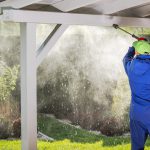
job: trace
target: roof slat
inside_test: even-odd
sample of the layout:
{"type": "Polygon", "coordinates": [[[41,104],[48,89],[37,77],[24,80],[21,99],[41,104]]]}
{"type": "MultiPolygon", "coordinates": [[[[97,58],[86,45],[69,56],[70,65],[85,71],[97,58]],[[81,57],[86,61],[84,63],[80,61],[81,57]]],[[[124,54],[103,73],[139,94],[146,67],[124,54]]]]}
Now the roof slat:
{"type": "Polygon", "coordinates": [[[7,1],[0,2],[0,7],[10,7],[18,9],[21,8],[25,7],[32,4],[37,3],[42,0],[5,0],[7,1]]]}
{"type": "Polygon", "coordinates": [[[50,4],[60,10],[66,12],[71,11],[75,9],[79,8],[92,4],[102,1],[103,0],[65,0],[53,1],[53,2],[48,0],[44,0],[39,3],[44,4],[50,4]]]}
{"type": "Polygon", "coordinates": [[[89,7],[94,9],[102,13],[103,14],[110,14],[117,13],[117,12],[132,8],[137,7],[148,4],[149,2],[150,4],[150,0],[104,0],[96,4],[89,6],[89,7]]]}

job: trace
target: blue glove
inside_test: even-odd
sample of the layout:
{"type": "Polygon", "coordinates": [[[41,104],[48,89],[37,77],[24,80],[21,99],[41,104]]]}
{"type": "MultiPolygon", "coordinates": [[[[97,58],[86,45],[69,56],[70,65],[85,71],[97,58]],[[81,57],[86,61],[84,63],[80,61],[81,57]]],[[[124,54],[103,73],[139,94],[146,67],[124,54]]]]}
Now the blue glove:
{"type": "Polygon", "coordinates": [[[129,47],[128,51],[127,55],[128,53],[128,57],[133,57],[135,54],[135,48],[133,47],[129,47]]]}
{"type": "Polygon", "coordinates": [[[135,48],[133,47],[129,47],[128,51],[124,57],[123,60],[124,67],[127,74],[128,76],[128,70],[127,72],[128,68],[128,67],[130,63],[133,59],[135,54],[135,48]]]}

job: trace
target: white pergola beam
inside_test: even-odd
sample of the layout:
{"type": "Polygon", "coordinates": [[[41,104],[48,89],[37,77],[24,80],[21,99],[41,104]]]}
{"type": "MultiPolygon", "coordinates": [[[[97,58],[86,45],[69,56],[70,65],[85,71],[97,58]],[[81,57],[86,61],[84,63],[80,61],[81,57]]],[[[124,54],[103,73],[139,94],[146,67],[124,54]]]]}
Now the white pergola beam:
{"type": "Polygon", "coordinates": [[[55,2],[51,2],[49,3],[49,1],[44,1],[44,0],[40,3],[44,4],[50,4],[55,7],[62,11],[66,12],[69,11],[79,8],[92,4],[98,2],[103,0],[62,0],[57,2],[53,1],[55,2]]]}
{"type": "Polygon", "coordinates": [[[0,3],[0,7],[7,7],[18,8],[16,9],[21,8],[32,4],[37,3],[42,0],[7,0],[5,1],[0,3]]]}
{"type": "Polygon", "coordinates": [[[22,150],[37,150],[37,101],[36,78],[36,25],[32,23],[21,23],[21,130],[22,146],[22,150]]]}
{"type": "Polygon", "coordinates": [[[58,40],[68,27],[68,25],[56,25],[55,29],[54,29],[43,43],[37,51],[37,67],[39,66],[44,59],[48,54],[50,50],[51,50],[58,40]]]}
{"type": "Polygon", "coordinates": [[[108,1],[104,0],[102,1],[103,2],[98,4],[100,5],[96,4],[94,9],[98,9],[97,10],[102,12],[104,14],[111,14],[116,13],[120,11],[135,7],[137,7],[143,5],[147,5],[145,4],[150,3],[150,0],[106,0],[108,1]]]}
{"type": "Polygon", "coordinates": [[[121,26],[141,27],[149,27],[150,23],[150,19],[148,18],[143,18],[125,17],[114,16],[104,15],[98,15],[80,14],[65,13],[47,12],[34,11],[16,10],[4,10],[3,13],[2,17],[1,15],[1,20],[7,21],[22,22],[31,22],[42,24],[42,23],[53,24],[51,23],[58,24],[77,25],[81,25],[100,26],[112,26],[112,24],[117,24],[121,26]]]}
{"type": "Polygon", "coordinates": [[[150,15],[149,7],[150,5],[146,5],[141,7],[140,7],[133,10],[133,12],[134,14],[139,16],[142,17],[146,17],[150,15]]]}

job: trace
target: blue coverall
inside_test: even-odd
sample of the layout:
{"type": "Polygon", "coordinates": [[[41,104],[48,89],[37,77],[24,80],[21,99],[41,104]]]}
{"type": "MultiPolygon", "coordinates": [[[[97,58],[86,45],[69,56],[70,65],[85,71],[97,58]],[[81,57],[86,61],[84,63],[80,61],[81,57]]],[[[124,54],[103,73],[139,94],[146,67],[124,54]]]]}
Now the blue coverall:
{"type": "Polygon", "coordinates": [[[128,77],[131,91],[131,95],[130,112],[130,124],[131,140],[132,150],[144,150],[144,145],[146,141],[148,134],[150,134],[150,55],[136,55],[138,56],[134,57],[135,52],[134,47],[130,47],[127,53],[123,59],[123,62],[126,73],[128,77]]]}

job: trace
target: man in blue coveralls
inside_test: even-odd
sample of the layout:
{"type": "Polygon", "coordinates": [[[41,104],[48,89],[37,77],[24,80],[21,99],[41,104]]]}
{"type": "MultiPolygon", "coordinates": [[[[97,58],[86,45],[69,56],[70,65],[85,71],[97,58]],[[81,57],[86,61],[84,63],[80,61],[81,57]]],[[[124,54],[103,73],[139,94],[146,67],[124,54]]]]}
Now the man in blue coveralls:
{"type": "Polygon", "coordinates": [[[138,40],[140,41],[135,41],[132,46],[129,49],[123,60],[125,71],[128,77],[131,90],[131,98],[132,96],[130,107],[130,124],[131,140],[132,150],[144,150],[144,146],[147,138],[150,133],[150,45],[147,41],[143,40],[138,40]]]}

